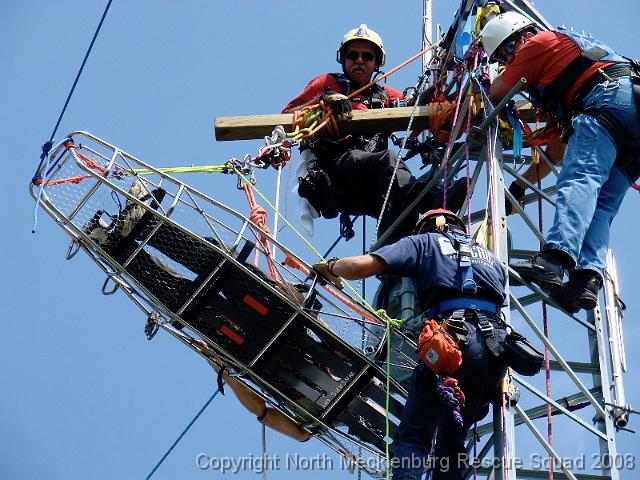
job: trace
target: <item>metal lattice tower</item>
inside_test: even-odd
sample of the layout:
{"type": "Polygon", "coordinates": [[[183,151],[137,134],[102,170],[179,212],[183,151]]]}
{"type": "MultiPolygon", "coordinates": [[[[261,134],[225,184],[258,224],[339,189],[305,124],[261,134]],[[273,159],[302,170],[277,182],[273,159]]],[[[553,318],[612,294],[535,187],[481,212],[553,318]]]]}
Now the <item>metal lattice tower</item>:
{"type": "MultiPolygon", "coordinates": [[[[630,409],[625,402],[622,373],[626,369],[621,321],[623,305],[619,298],[613,254],[609,252],[603,292],[596,309],[590,312],[571,315],[559,309],[550,297],[534,285],[510,286],[508,304],[503,311],[508,321],[537,345],[544,344],[549,356],[547,381],[544,371],[532,378],[523,378],[514,373],[506,379],[503,399],[494,402],[493,421],[477,427],[479,438],[476,473],[487,478],[521,478],[618,479],[630,459],[618,454],[615,429],[625,427],[630,409]],[[519,395],[519,401],[509,401],[519,395]]],[[[517,216],[505,217],[505,196],[512,197],[506,188],[512,179],[523,177],[511,154],[504,153],[500,138],[496,133],[496,122],[484,123],[487,141],[481,151],[472,180],[478,197],[483,187],[476,184],[482,169],[487,177],[486,192],[493,216],[488,216],[494,252],[507,267],[510,260],[526,258],[538,250],[543,237],[542,231],[548,227],[553,218],[555,186],[558,170],[552,165],[552,174],[540,188],[523,180],[534,192],[525,197],[525,208],[518,208],[517,216]]],[[[542,29],[550,28],[548,22],[525,0],[503,2],[503,7],[517,11],[531,18],[542,29]]],[[[473,213],[474,223],[485,219],[485,210],[473,213]]],[[[540,161],[550,163],[542,151],[536,151],[540,161]]],[[[519,276],[510,270],[510,284],[519,276]]],[[[469,1],[461,8],[473,8],[473,2],[469,1]]],[[[461,154],[452,156],[451,162],[459,161],[461,154]]],[[[533,158],[527,156],[523,163],[529,165],[533,158]]],[[[494,107],[499,110],[504,102],[494,107]]],[[[514,90],[506,98],[514,96],[514,90]]]]}

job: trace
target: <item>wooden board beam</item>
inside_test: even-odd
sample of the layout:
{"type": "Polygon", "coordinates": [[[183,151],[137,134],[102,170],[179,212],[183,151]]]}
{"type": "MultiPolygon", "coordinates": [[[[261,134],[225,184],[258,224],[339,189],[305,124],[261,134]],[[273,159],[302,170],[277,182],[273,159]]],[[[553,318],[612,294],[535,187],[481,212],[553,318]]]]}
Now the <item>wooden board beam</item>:
{"type": "MultiPolygon", "coordinates": [[[[388,133],[406,130],[411,114],[415,113],[412,125],[412,129],[426,130],[428,126],[428,108],[424,106],[419,106],[414,111],[414,107],[406,107],[366,110],[354,110],[352,120],[338,123],[342,134],[356,134],[376,132],[388,133]]],[[[271,135],[274,128],[278,125],[282,125],[287,133],[293,131],[293,114],[268,114],[264,115],[236,116],[216,117],[214,124],[215,137],[217,141],[224,141],[258,139],[271,135]]],[[[526,108],[521,108],[521,114],[524,121],[533,121],[533,112],[528,103],[526,108]]]]}
{"type": "MultiPolygon", "coordinates": [[[[215,121],[215,137],[217,141],[256,139],[271,135],[275,126],[282,125],[287,132],[293,131],[293,114],[271,114],[269,115],[235,116],[217,117],[215,121]]],[[[414,109],[412,106],[395,108],[364,110],[353,110],[353,120],[338,123],[342,134],[355,134],[375,132],[390,132],[406,130],[409,120],[414,109]]],[[[427,129],[427,107],[416,108],[413,126],[421,130],[427,129]]]]}

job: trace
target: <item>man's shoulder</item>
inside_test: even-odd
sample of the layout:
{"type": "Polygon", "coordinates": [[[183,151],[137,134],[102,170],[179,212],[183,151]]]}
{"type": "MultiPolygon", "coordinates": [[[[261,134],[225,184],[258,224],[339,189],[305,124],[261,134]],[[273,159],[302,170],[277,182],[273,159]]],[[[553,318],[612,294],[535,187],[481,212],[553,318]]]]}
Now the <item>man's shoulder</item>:
{"type": "Polygon", "coordinates": [[[570,37],[561,32],[553,30],[548,30],[539,32],[532,37],[530,41],[531,44],[534,45],[538,44],[547,47],[557,44],[569,43],[573,43],[570,37]]]}

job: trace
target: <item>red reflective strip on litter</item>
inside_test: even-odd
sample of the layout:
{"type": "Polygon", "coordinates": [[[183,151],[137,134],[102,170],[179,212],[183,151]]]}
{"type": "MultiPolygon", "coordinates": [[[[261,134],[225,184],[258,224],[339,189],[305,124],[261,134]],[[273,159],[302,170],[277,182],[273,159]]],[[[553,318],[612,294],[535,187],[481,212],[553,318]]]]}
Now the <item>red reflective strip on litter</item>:
{"type": "Polygon", "coordinates": [[[257,311],[260,315],[264,316],[268,313],[269,309],[264,305],[248,294],[244,296],[243,301],[245,303],[252,308],[257,311]]]}
{"type": "Polygon", "coordinates": [[[225,325],[223,325],[219,330],[220,332],[228,337],[233,341],[239,345],[241,345],[244,343],[245,339],[236,333],[230,328],[225,325]]]}

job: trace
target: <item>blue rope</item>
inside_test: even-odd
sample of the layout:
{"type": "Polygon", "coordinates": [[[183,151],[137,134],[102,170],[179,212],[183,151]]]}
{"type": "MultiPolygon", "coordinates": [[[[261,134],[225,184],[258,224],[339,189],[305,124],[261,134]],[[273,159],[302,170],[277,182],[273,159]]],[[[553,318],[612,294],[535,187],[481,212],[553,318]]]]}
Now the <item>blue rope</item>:
{"type": "Polygon", "coordinates": [[[33,184],[40,179],[42,181],[34,209],[34,220],[32,233],[35,233],[37,222],[37,212],[41,197],[41,192],[44,187],[46,177],[46,173],[49,167],[49,153],[53,145],[54,139],[60,124],[65,113],[83,70],[111,5],[112,0],[108,0],[107,4],[85,55],[63,107],[60,113],[54,128],[48,141],[42,145],[42,152],[40,158],[40,162],[32,180],[33,184]],[[46,159],[45,175],[41,178],[38,174],[46,159]]]}
{"type": "Polygon", "coordinates": [[[145,479],[145,480],[149,480],[156,471],[161,465],[168,456],[181,440],[191,427],[195,423],[199,417],[209,405],[217,395],[220,391],[219,387],[207,401],[191,421],[159,461],[145,479]]]}

